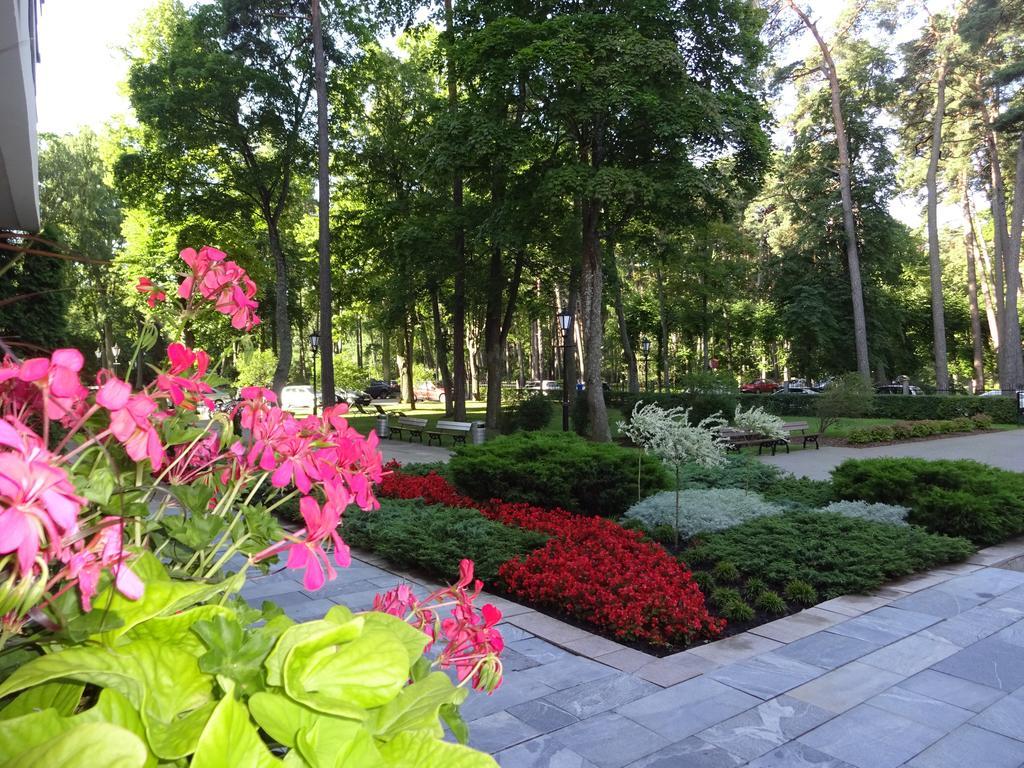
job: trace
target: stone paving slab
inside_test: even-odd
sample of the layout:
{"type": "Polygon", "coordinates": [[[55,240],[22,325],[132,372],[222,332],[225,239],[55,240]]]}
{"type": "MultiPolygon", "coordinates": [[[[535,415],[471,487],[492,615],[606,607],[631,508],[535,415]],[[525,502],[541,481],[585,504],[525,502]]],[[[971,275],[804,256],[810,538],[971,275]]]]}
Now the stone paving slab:
{"type": "Polygon", "coordinates": [[[825,610],[820,607],[814,607],[759,626],[752,629],[749,632],[782,643],[790,643],[846,620],[848,616],[841,613],[825,610]]]}
{"type": "Polygon", "coordinates": [[[744,759],[749,760],[759,757],[831,719],[834,714],[806,702],[786,696],[780,696],[698,733],[699,738],[724,749],[744,759]]]}

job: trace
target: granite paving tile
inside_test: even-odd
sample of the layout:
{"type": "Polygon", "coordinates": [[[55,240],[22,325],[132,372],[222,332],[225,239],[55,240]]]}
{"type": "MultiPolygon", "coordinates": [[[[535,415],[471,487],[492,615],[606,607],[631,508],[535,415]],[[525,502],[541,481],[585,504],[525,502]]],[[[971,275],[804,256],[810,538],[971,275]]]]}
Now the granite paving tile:
{"type": "Polygon", "coordinates": [[[981,712],[995,702],[1005,696],[1006,692],[931,669],[927,669],[900,683],[900,687],[975,712],[981,712]]]}
{"type": "Polygon", "coordinates": [[[506,645],[516,641],[525,640],[534,638],[534,635],[516,626],[502,621],[497,627],[501,633],[506,645]]]}
{"type": "Polygon", "coordinates": [[[806,702],[786,696],[780,696],[698,733],[698,737],[747,760],[756,758],[794,739],[832,718],[834,714],[806,702]]]}
{"type": "Polygon", "coordinates": [[[380,593],[381,589],[370,589],[365,591],[343,594],[338,594],[332,595],[329,599],[336,604],[344,605],[354,612],[358,612],[370,610],[373,608],[375,598],[380,593]]]}
{"type": "Polygon", "coordinates": [[[748,768],[853,768],[848,763],[821,752],[797,741],[793,741],[748,763],[748,768]]]}
{"type": "Polygon", "coordinates": [[[879,596],[865,595],[848,595],[835,598],[819,604],[815,607],[851,617],[855,617],[884,606],[891,602],[891,598],[879,596]]]}
{"type": "Polygon", "coordinates": [[[943,590],[957,594],[984,599],[989,599],[1010,591],[1015,588],[1024,585],[1024,573],[996,568],[988,568],[963,576],[957,577],[945,583],[943,590]]]}
{"type": "Polygon", "coordinates": [[[944,639],[926,637],[921,634],[915,634],[902,639],[860,658],[860,662],[906,676],[916,673],[960,651],[960,647],[944,639]]]}
{"type": "Polygon", "coordinates": [[[903,680],[905,676],[853,661],[791,691],[789,695],[836,713],[843,712],[903,680]]]}
{"type": "Polygon", "coordinates": [[[261,578],[255,578],[248,581],[241,591],[241,595],[249,602],[257,605],[267,598],[272,601],[275,596],[298,592],[301,590],[301,585],[289,579],[281,579],[265,580],[261,578]]]}
{"type": "Polygon", "coordinates": [[[282,606],[286,614],[295,621],[300,622],[316,619],[320,619],[332,608],[337,605],[328,599],[320,599],[312,600],[306,599],[304,602],[291,604],[286,606],[282,606]]]}
{"type": "Polygon", "coordinates": [[[501,768],[597,768],[593,763],[549,736],[541,736],[498,753],[495,757],[501,768]]]}
{"type": "Polygon", "coordinates": [[[596,660],[625,672],[631,673],[635,672],[646,665],[652,663],[657,658],[646,653],[630,648],[629,648],[598,656],[596,660]]]}
{"type": "Polygon", "coordinates": [[[908,763],[908,768],[1016,768],[1024,762],[1024,743],[1007,737],[966,723],[934,744],[908,763]]]}
{"type": "Polygon", "coordinates": [[[560,729],[577,722],[579,718],[574,716],[543,699],[535,699],[508,708],[508,712],[542,733],[548,733],[560,729]]]}
{"type": "Polygon", "coordinates": [[[865,704],[861,704],[800,737],[799,741],[859,768],[896,768],[945,736],[946,732],[865,704]]]}
{"type": "Polygon", "coordinates": [[[687,652],[683,652],[655,660],[639,668],[634,674],[640,677],[663,687],[673,686],[716,668],[718,664],[708,659],[687,652]]]}
{"type": "Polygon", "coordinates": [[[591,635],[587,631],[577,628],[546,615],[531,611],[513,616],[507,616],[508,622],[550,641],[560,643],[583,638],[591,635]]]}
{"type": "Polygon", "coordinates": [[[761,703],[759,699],[702,675],[619,707],[616,711],[673,741],[680,740],[736,715],[761,703]]]}
{"type": "Polygon", "coordinates": [[[951,731],[974,716],[973,711],[933,698],[901,686],[895,686],[870,699],[866,703],[875,707],[946,732],[951,731]]]}
{"type": "Polygon", "coordinates": [[[846,620],[847,616],[815,607],[800,612],[759,626],[749,630],[753,633],[783,643],[790,643],[846,620]]]}
{"type": "Polygon", "coordinates": [[[1019,690],[1018,692],[1005,697],[996,702],[972,719],[971,724],[1024,742],[1024,696],[1019,690]]]}
{"type": "Polygon", "coordinates": [[[789,644],[773,653],[831,670],[864,656],[878,649],[880,645],[857,638],[828,632],[820,632],[789,644]]]}
{"type": "Polygon", "coordinates": [[[265,601],[271,602],[284,609],[291,607],[300,607],[309,603],[311,599],[305,591],[293,590],[263,597],[256,602],[257,605],[261,605],[265,601]]]}
{"type": "Polygon", "coordinates": [[[743,633],[690,649],[686,652],[703,658],[721,665],[733,663],[781,647],[782,643],[773,640],[748,633],[743,633]]]}
{"type": "Polygon", "coordinates": [[[595,661],[581,657],[569,655],[565,658],[550,663],[546,663],[518,673],[516,678],[524,682],[538,682],[557,690],[561,690],[604,677],[623,674],[613,668],[595,661]]]}
{"type": "Polygon", "coordinates": [[[505,672],[512,672],[524,670],[539,666],[540,662],[507,646],[501,654],[502,665],[505,672]]]}
{"type": "Polygon", "coordinates": [[[1009,692],[1013,691],[1024,685],[1024,653],[1020,647],[1007,643],[992,636],[961,650],[936,664],[932,668],[961,678],[1009,692]]]}
{"type": "Polygon", "coordinates": [[[601,768],[621,768],[668,745],[667,739],[630,719],[616,713],[603,713],[592,718],[579,722],[553,733],[551,737],[601,768]]]}
{"type": "Polygon", "coordinates": [[[580,719],[584,719],[630,702],[660,690],[658,686],[625,673],[617,673],[610,676],[605,677],[562,690],[546,697],[547,701],[580,719]]]}
{"type": "Polygon", "coordinates": [[[591,658],[596,658],[604,654],[628,649],[623,645],[599,636],[591,634],[576,640],[571,640],[561,644],[567,649],[575,653],[591,658]]]}
{"type": "MultiPolygon", "coordinates": [[[[525,631],[520,629],[525,635],[525,639],[506,641],[508,647],[542,664],[546,664],[564,659],[570,658],[572,654],[540,638],[534,637],[525,631]]],[[[507,626],[503,624],[501,627],[507,626]]]]}
{"type": "Polygon", "coordinates": [[[541,734],[539,730],[520,720],[507,712],[502,711],[480,718],[474,721],[469,731],[469,745],[474,748],[489,753],[493,753],[528,740],[541,734]]]}
{"type": "Polygon", "coordinates": [[[915,593],[892,603],[892,607],[945,618],[949,618],[957,615],[984,602],[984,598],[958,592],[947,591],[940,586],[915,593]]]}
{"type": "MultiPolygon", "coordinates": [[[[926,636],[943,638],[961,647],[966,647],[1014,623],[1018,617],[1010,613],[991,608],[989,603],[966,611],[956,616],[933,625],[920,634],[926,636]]],[[[1020,616],[1024,616],[1023,609],[1020,616]]]]}
{"type": "Polygon", "coordinates": [[[627,768],[686,768],[734,768],[743,764],[743,760],[727,751],[696,737],[692,737],[668,746],[631,764],[627,768]]]}
{"type": "Polygon", "coordinates": [[[915,633],[939,621],[938,617],[886,606],[832,627],[830,632],[860,639],[880,645],[891,643],[915,633]]]}
{"type": "Polygon", "coordinates": [[[707,676],[762,699],[769,699],[825,674],[825,669],[771,652],[736,663],[724,666],[709,672],[707,676]]]}
{"type": "Polygon", "coordinates": [[[1018,621],[1000,630],[994,634],[994,638],[1007,643],[1020,647],[1024,647],[1024,621],[1018,621]]]}
{"type": "Polygon", "coordinates": [[[941,570],[933,570],[907,576],[897,580],[888,582],[886,588],[905,593],[915,593],[949,581],[955,575],[941,570]]]}
{"type": "Polygon", "coordinates": [[[475,720],[525,702],[543,697],[554,692],[553,688],[535,681],[525,681],[521,679],[525,673],[513,673],[507,677],[496,691],[489,695],[471,695],[461,707],[461,714],[466,721],[471,723],[475,720]]]}

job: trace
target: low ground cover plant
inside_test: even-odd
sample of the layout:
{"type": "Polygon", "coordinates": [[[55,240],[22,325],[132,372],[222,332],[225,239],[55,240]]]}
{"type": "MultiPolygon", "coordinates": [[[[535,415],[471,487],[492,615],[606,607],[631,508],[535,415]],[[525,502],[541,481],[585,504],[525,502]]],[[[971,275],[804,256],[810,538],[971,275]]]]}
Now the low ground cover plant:
{"type": "Polygon", "coordinates": [[[777,467],[742,455],[727,455],[724,463],[713,466],[704,466],[694,463],[685,465],[680,472],[680,487],[685,489],[694,488],[735,488],[762,493],[772,488],[781,480],[790,476],[777,467]]]}
{"type": "Polygon", "coordinates": [[[697,545],[683,552],[681,556],[694,567],[707,568],[724,561],[734,566],[742,577],[761,579],[774,590],[784,594],[804,587],[794,588],[794,580],[810,587],[822,599],[868,591],[879,587],[888,580],[941,564],[959,561],[969,556],[975,549],[966,539],[933,534],[914,526],[899,526],[823,512],[797,511],[781,515],[762,517],[723,531],[702,536],[697,545]]]}
{"type": "Polygon", "coordinates": [[[823,508],[823,511],[840,515],[896,525],[907,525],[906,521],[909,510],[903,506],[869,502],[859,500],[855,501],[842,501],[832,502],[823,508]]]}
{"type": "Polygon", "coordinates": [[[977,414],[972,417],[963,416],[946,420],[927,420],[900,422],[889,425],[878,425],[850,430],[847,434],[847,441],[856,445],[927,437],[943,434],[969,432],[988,429],[992,426],[992,418],[985,414],[977,414]]]}
{"type": "MultiPolygon", "coordinates": [[[[624,513],[636,498],[638,452],[615,445],[591,443],[574,435],[545,432],[532,432],[501,437],[483,444],[460,447],[450,461],[448,475],[460,493],[479,499],[498,498],[508,501],[557,507],[581,514],[615,516],[624,513]]],[[[667,488],[669,483],[666,472],[657,459],[640,455],[642,496],[667,488]]]]}
{"type": "Polygon", "coordinates": [[[833,483],[837,497],[900,505],[909,508],[908,522],[934,532],[965,537],[980,545],[994,544],[1024,532],[1024,475],[995,468],[970,460],[928,460],[907,458],[847,460],[832,472],[833,483]]]}
{"type": "Polygon", "coordinates": [[[765,501],[759,494],[735,488],[719,489],[691,489],[680,492],[679,504],[680,516],[676,519],[676,493],[671,491],[662,492],[646,498],[631,507],[626,514],[626,518],[636,519],[650,529],[663,524],[673,527],[683,538],[689,538],[698,534],[725,529],[757,517],[782,513],[783,507],[765,501]]]}

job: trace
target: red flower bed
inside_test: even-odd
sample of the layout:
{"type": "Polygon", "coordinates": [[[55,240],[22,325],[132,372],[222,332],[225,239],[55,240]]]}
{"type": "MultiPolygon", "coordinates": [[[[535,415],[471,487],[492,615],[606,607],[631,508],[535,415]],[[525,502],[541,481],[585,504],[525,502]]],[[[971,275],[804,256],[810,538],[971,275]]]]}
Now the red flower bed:
{"type": "Polygon", "coordinates": [[[548,509],[493,499],[483,504],[461,495],[436,473],[416,477],[396,471],[385,477],[380,488],[380,496],[405,499],[422,498],[429,503],[478,509],[485,516],[501,523],[551,534],[547,543],[523,559],[514,559],[502,565],[499,572],[511,594],[540,605],[546,605],[592,623],[612,635],[623,640],[640,640],[655,644],[678,644],[719,635],[726,623],[708,613],[703,596],[688,569],[655,544],[605,518],[576,515],[560,509],[548,509]]]}

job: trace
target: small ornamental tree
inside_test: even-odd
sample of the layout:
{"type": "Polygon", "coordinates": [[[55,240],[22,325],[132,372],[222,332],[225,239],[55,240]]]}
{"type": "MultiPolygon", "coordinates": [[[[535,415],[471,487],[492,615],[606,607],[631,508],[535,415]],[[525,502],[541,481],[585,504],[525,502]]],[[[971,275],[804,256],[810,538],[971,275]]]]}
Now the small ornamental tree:
{"type": "Polygon", "coordinates": [[[787,437],[783,419],[775,415],[767,413],[760,407],[755,407],[743,412],[741,405],[737,405],[734,415],[733,422],[735,427],[769,438],[781,440],[787,437]]]}
{"type": "Polygon", "coordinates": [[[841,418],[860,418],[868,415],[873,411],[874,391],[871,384],[860,375],[855,373],[849,373],[832,381],[815,400],[816,412],[820,421],[820,432],[824,434],[828,428],[838,423],[841,418]]]}
{"type": "Polygon", "coordinates": [[[681,518],[679,481],[682,468],[686,464],[695,463],[703,467],[714,467],[724,464],[726,444],[719,431],[727,423],[720,413],[713,414],[694,425],[689,420],[690,409],[674,408],[666,410],[653,403],[646,405],[637,402],[628,425],[620,423],[620,430],[646,451],[657,456],[675,472],[675,542],[678,547],[681,518]]]}

